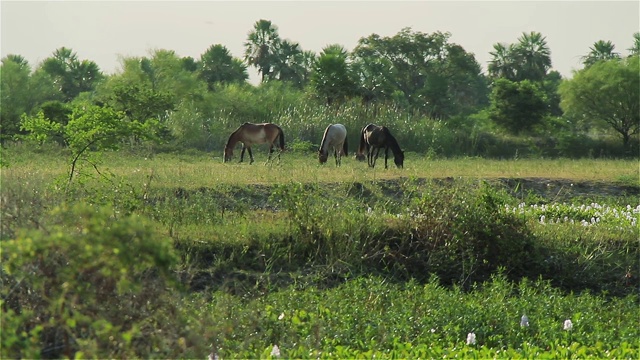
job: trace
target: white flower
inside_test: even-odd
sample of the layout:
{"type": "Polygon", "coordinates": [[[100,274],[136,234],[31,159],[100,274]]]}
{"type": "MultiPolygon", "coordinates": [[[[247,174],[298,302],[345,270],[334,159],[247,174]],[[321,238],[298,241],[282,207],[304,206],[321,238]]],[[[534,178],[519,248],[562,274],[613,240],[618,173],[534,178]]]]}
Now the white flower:
{"type": "Polygon", "coordinates": [[[529,325],[529,320],[527,316],[525,315],[524,314],[521,318],[520,326],[523,327],[528,327],[529,325]]]}
{"type": "Polygon", "coordinates": [[[286,314],[282,313],[278,316],[278,320],[282,320],[285,316],[285,315],[286,314]]]}
{"type": "Polygon", "coordinates": [[[279,347],[276,345],[274,345],[271,352],[271,356],[276,357],[280,357],[281,355],[279,347]]]}
{"type": "Polygon", "coordinates": [[[219,360],[219,358],[218,354],[214,354],[213,352],[208,355],[208,360],[219,360]]]}
{"type": "Polygon", "coordinates": [[[564,321],[564,324],[563,329],[568,331],[572,330],[573,325],[571,320],[568,319],[564,321]]]}
{"type": "Polygon", "coordinates": [[[467,345],[475,345],[476,343],[476,337],[475,333],[471,332],[472,333],[468,333],[466,341],[467,345]]]}

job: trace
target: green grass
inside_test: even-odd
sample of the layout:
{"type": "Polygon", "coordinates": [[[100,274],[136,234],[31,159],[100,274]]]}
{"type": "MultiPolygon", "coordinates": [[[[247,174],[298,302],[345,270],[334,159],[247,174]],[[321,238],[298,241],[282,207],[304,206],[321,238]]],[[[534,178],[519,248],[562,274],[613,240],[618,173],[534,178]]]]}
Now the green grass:
{"type": "MultiPolygon", "coordinates": [[[[283,154],[280,162],[274,161],[266,165],[266,151],[258,147],[255,152],[256,162],[252,164],[234,162],[223,165],[220,153],[192,153],[188,155],[170,154],[160,154],[149,157],[119,153],[106,153],[98,167],[102,172],[110,172],[124,178],[130,183],[140,185],[148,183],[152,186],[170,188],[181,187],[189,189],[204,187],[212,187],[222,184],[272,184],[296,181],[304,183],[357,181],[361,182],[403,177],[414,178],[466,178],[481,179],[504,178],[540,178],[619,183],[640,186],[637,160],[565,159],[538,159],[494,160],[478,158],[438,159],[431,160],[414,153],[408,153],[404,169],[396,169],[391,159],[389,169],[385,170],[379,158],[376,169],[368,169],[365,162],[359,162],[350,157],[344,160],[342,167],[336,168],[331,162],[323,166],[318,163],[315,153],[288,152],[283,154]]],[[[59,178],[64,179],[68,177],[69,161],[56,150],[23,153],[24,149],[9,149],[2,152],[10,166],[1,170],[4,182],[59,178]]],[[[92,167],[85,164],[87,173],[95,173],[92,167]]]]}
{"type": "MultiPolygon", "coordinates": [[[[63,329],[79,342],[88,357],[205,357],[212,352],[224,358],[269,358],[275,344],[284,358],[421,358],[444,357],[483,358],[637,358],[639,354],[637,279],[639,268],[637,195],[602,195],[595,205],[578,185],[588,183],[637,187],[637,160],[542,160],[430,159],[409,153],[403,169],[366,168],[366,164],[347,159],[340,168],[319,165],[313,153],[286,152],[281,161],[264,166],[265,152],[257,152],[255,164],[222,164],[218,154],[160,154],[150,157],[108,152],[98,166],[101,176],[89,165],[67,190],[66,185],[67,160],[59,149],[28,151],[11,147],[5,152],[10,166],[1,170],[2,242],[12,240],[26,229],[53,257],[39,256],[26,247],[23,256],[12,256],[3,250],[3,269],[18,258],[27,269],[45,269],[48,281],[73,284],[79,280],[71,267],[82,252],[75,239],[101,239],[105,255],[149,250],[127,248],[128,241],[114,241],[109,234],[146,234],[136,224],[147,222],[151,228],[142,244],[171,243],[178,259],[171,272],[178,283],[155,283],[152,270],[142,277],[124,277],[133,287],[142,286],[155,297],[126,296],[113,290],[99,308],[86,303],[87,316],[55,304],[78,301],[71,290],[49,303],[32,291],[12,292],[24,310],[20,316],[3,313],[3,321],[35,331],[29,341],[16,332],[14,346],[29,344],[33,356],[41,345],[33,319],[48,318],[44,305],[59,312],[55,322],[39,324],[52,331],[63,329]],[[82,218],[71,213],[53,216],[51,210],[64,203],[81,203],[103,214],[92,227],[82,226],[82,218]],[[136,324],[117,315],[132,306],[156,309],[136,324]],[[78,318],[104,330],[97,342],[72,326],[78,318]],[[542,190],[522,187],[526,178],[568,180],[560,184],[541,183],[542,190]],[[495,179],[517,178],[514,192],[495,179]],[[477,344],[466,344],[468,333],[475,333],[477,344]],[[32,267],[31,256],[49,267],[32,267]],[[526,313],[530,326],[520,327],[520,319],[526,313]],[[562,330],[567,319],[573,322],[572,330],[562,330]],[[118,352],[117,346],[131,347],[131,352],[118,352]],[[124,328],[104,327],[107,320],[124,328]],[[111,330],[114,338],[101,347],[111,330]],[[558,201],[564,193],[570,201],[558,201]]],[[[96,273],[89,257],[79,274],[99,280],[123,272],[96,273]]],[[[81,283],[83,291],[95,292],[92,283],[81,283]]],[[[2,354],[14,356],[21,354],[3,347],[2,354]]],[[[21,238],[11,246],[31,243],[21,238]]],[[[138,265],[123,263],[120,269],[138,265]]]]}
{"type": "Polygon", "coordinates": [[[446,357],[482,358],[493,357],[526,358],[601,358],[634,357],[639,354],[637,318],[640,314],[636,301],[632,297],[610,300],[589,294],[567,295],[561,293],[544,281],[523,281],[515,285],[499,275],[468,292],[440,287],[436,279],[423,285],[412,282],[397,284],[378,277],[359,278],[331,289],[290,287],[247,301],[221,293],[205,295],[194,303],[194,310],[207,324],[214,352],[224,358],[247,358],[268,357],[275,344],[284,358],[341,358],[368,357],[395,358],[446,357]],[[476,344],[467,344],[468,333],[475,333],[476,344]],[[572,330],[564,330],[565,320],[572,320],[572,330]],[[528,326],[521,325],[522,315],[528,316],[528,326]]]}

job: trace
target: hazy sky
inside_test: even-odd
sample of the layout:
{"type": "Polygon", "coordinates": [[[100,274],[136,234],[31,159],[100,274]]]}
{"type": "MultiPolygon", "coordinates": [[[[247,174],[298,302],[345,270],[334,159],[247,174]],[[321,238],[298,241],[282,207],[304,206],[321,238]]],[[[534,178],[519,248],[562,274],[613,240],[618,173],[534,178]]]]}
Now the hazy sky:
{"type": "MultiPolygon", "coordinates": [[[[298,42],[303,49],[318,52],[326,45],[337,43],[351,50],[360,38],[374,33],[390,37],[405,27],[427,33],[438,31],[451,33],[450,41],[458,44],[473,53],[485,70],[493,47],[496,42],[514,43],[523,32],[537,31],[544,35],[550,48],[553,68],[569,78],[572,70],[581,68],[580,59],[597,40],[611,40],[620,54],[627,55],[633,41],[632,35],[640,29],[640,1],[363,1],[156,1],[54,1],[46,2],[2,0],[0,4],[1,26],[0,55],[17,54],[26,58],[33,67],[63,46],[73,49],[80,58],[95,61],[104,72],[113,73],[120,70],[120,56],[148,56],[152,49],[174,50],[179,56],[190,56],[197,59],[213,44],[223,44],[235,57],[241,57],[248,33],[258,19],[269,19],[277,26],[281,37],[298,42]]],[[[254,83],[258,77],[252,67],[249,74],[254,83]]]]}

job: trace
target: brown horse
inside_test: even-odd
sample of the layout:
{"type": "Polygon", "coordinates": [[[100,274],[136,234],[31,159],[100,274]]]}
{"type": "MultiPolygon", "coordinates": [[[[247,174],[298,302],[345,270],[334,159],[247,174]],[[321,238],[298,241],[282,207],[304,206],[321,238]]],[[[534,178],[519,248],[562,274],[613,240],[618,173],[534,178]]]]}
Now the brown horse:
{"type": "Polygon", "coordinates": [[[228,162],[232,160],[234,148],[239,141],[243,144],[240,160],[242,163],[246,149],[250,157],[250,165],[254,160],[251,148],[252,144],[260,144],[269,143],[269,153],[268,162],[270,159],[277,141],[279,138],[279,145],[280,151],[277,158],[280,159],[280,154],[285,148],[285,142],[283,130],[277,125],[270,123],[252,124],[254,123],[244,123],[236,130],[231,134],[225,146],[224,153],[224,162],[228,162]]]}
{"type": "Polygon", "coordinates": [[[375,163],[378,157],[381,148],[385,148],[385,169],[388,169],[387,162],[389,148],[393,152],[394,158],[394,162],[398,168],[403,168],[404,153],[401,149],[396,139],[393,137],[388,128],[372,124],[368,124],[362,129],[360,139],[360,144],[356,158],[364,158],[366,152],[369,167],[375,167],[375,163]]]}

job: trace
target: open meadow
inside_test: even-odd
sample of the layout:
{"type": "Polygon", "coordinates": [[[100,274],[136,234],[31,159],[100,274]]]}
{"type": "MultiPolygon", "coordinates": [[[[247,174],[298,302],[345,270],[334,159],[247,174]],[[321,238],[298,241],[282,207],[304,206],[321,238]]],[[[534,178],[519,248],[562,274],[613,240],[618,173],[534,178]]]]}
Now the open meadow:
{"type": "Polygon", "coordinates": [[[3,329],[0,357],[35,357],[286,358],[640,358],[639,258],[640,182],[638,160],[431,158],[408,152],[402,170],[379,159],[374,170],[350,156],[337,168],[332,161],[320,166],[315,152],[288,151],[267,164],[264,148],[254,149],[255,163],[222,163],[222,152],[148,155],[106,151],[101,158],[81,163],[69,182],[69,155],[57,148],[24,149],[18,145],[4,150],[1,174],[2,313],[3,329]]]}

